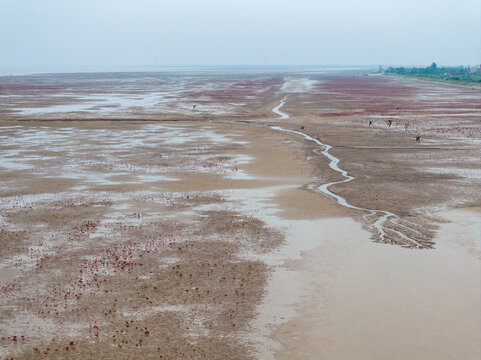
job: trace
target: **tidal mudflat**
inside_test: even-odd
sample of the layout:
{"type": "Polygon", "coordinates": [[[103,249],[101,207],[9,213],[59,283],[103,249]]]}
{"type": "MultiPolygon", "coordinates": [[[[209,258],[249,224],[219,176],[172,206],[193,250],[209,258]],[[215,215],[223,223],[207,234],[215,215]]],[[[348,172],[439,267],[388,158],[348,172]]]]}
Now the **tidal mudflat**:
{"type": "Polygon", "coordinates": [[[477,359],[481,354],[481,196],[481,106],[479,90],[396,78],[362,76],[358,72],[304,71],[232,74],[188,73],[85,74],[43,75],[0,78],[0,242],[0,347],[1,358],[88,358],[283,359],[477,359]]]}

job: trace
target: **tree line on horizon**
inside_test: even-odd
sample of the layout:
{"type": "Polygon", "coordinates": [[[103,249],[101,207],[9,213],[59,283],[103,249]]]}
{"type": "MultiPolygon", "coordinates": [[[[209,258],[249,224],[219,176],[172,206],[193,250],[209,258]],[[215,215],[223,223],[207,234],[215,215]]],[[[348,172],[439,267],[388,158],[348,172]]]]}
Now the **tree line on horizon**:
{"type": "Polygon", "coordinates": [[[392,74],[409,76],[433,78],[437,79],[474,82],[481,82],[481,70],[477,69],[473,73],[468,66],[444,67],[438,67],[434,61],[430,66],[424,68],[422,67],[390,67],[383,72],[386,74],[392,74]]]}

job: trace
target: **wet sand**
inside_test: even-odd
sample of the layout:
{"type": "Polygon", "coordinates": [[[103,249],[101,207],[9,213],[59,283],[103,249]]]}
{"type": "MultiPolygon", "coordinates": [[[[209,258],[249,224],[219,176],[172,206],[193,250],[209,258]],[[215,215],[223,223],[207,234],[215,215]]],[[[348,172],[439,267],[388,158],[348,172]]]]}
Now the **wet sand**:
{"type": "Polygon", "coordinates": [[[350,219],[340,219],[334,224],[324,224],[329,230],[322,246],[304,253],[301,259],[288,262],[287,267],[290,271],[302,273],[306,284],[298,291],[302,294],[295,305],[295,314],[290,320],[275,327],[274,338],[283,345],[270,357],[280,359],[307,359],[318,358],[341,359],[476,359],[481,349],[480,335],[480,258],[470,253],[475,247],[465,247],[453,240],[453,232],[465,240],[473,242],[480,238],[479,216],[474,216],[468,212],[458,210],[444,215],[454,222],[441,226],[436,237],[437,249],[428,251],[412,251],[370,243],[368,239],[369,235],[350,219]],[[344,231],[339,230],[341,224],[344,231]]]}
{"type": "MultiPolygon", "coordinates": [[[[0,82],[2,124],[1,129],[1,259],[2,308],[0,326],[2,357],[37,358],[76,358],[98,356],[107,358],[160,357],[167,359],[185,358],[336,359],[478,359],[481,353],[481,219],[479,209],[479,154],[480,148],[479,91],[400,79],[367,78],[351,74],[252,74],[248,78],[195,76],[177,85],[167,78],[170,90],[213,89],[202,101],[212,109],[202,114],[180,108],[200,101],[196,93],[182,94],[174,112],[166,113],[158,102],[145,108],[104,107],[102,115],[110,121],[97,121],[95,109],[60,114],[52,84],[72,84],[74,75],[61,80],[50,78],[25,79],[21,88],[0,82]],[[34,115],[13,111],[44,86],[51,93],[38,104],[55,110],[34,115]],[[218,107],[226,100],[244,104],[240,112],[218,107]],[[380,229],[388,229],[382,237],[376,222],[389,212],[380,229]],[[131,119],[177,120],[168,122],[138,122],[131,119]],[[238,91],[222,92],[228,84],[238,91]],[[333,158],[338,160],[339,171],[332,167],[333,158]],[[65,121],[65,117],[83,119],[87,121],[65,121]],[[327,157],[325,144],[332,146],[327,157]],[[420,133],[421,143],[413,141],[420,133]]],[[[71,101],[64,97],[61,105],[75,106],[90,89],[86,79],[71,101]]],[[[120,98],[131,98],[127,106],[150,91],[143,83],[141,92],[131,96],[134,76],[120,98]]],[[[99,97],[112,92],[107,86],[99,97]]]]}
{"type": "MultiPolygon", "coordinates": [[[[2,166],[6,168],[1,206],[2,226],[2,303],[1,324],[3,353],[21,358],[52,357],[80,358],[98,356],[121,358],[162,356],[166,358],[228,358],[237,353],[239,358],[252,358],[258,341],[248,336],[273,266],[265,261],[265,257],[277,251],[285,241],[285,230],[278,224],[267,224],[263,216],[280,210],[296,213],[303,208],[302,198],[318,196],[302,186],[312,178],[312,169],[297,143],[286,144],[269,129],[241,126],[188,123],[158,124],[71,124],[45,123],[4,126],[1,133],[8,141],[8,152],[16,155],[2,158],[2,166]]],[[[311,202],[324,211],[323,216],[340,212],[327,198],[311,202]]]]}

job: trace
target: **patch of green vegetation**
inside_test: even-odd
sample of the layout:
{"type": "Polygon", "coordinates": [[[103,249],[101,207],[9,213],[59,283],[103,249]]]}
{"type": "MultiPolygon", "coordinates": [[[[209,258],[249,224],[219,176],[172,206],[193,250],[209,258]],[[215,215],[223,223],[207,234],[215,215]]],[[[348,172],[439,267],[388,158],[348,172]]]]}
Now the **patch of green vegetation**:
{"type": "Polygon", "coordinates": [[[438,67],[436,63],[433,62],[430,66],[425,68],[411,67],[390,67],[383,72],[386,74],[390,74],[417,78],[427,80],[446,82],[465,85],[476,85],[481,86],[481,69],[477,69],[474,73],[467,67],[462,66],[454,67],[438,67]]]}

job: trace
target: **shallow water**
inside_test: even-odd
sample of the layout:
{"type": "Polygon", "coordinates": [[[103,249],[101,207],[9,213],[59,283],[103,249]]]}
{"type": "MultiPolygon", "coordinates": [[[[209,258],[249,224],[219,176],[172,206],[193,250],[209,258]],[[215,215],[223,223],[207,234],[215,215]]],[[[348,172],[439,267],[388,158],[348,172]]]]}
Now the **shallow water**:
{"type": "Polygon", "coordinates": [[[176,169],[159,165],[163,156],[184,156],[187,163],[181,164],[200,172],[208,172],[223,170],[225,176],[237,179],[247,179],[248,175],[235,167],[249,161],[248,157],[238,154],[225,154],[222,164],[214,163],[215,167],[200,167],[200,160],[214,162],[217,160],[208,151],[206,157],[202,153],[207,151],[208,147],[215,147],[227,144],[242,145],[246,144],[235,136],[228,136],[210,126],[195,127],[157,124],[148,124],[136,129],[80,129],[69,127],[59,128],[43,127],[0,127],[0,167],[3,171],[28,170],[33,174],[51,178],[57,177],[104,185],[115,185],[125,183],[143,183],[159,181],[177,181],[176,177],[167,173],[176,169]],[[137,164],[135,160],[145,153],[143,164],[137,164]],[[150,163],[145,163],[154,153],[157,158],[150,163]],[[197,144],[191,148],[186,148],[190,144],[197,144]]]}
{"type": "Polygon", "coordinates": [[[291,342],[286,348],[293,350],[294,346],[305,346],[305,350],[318,355],[322,358],[339,359],[477,359],[481,353],[481,287],[479,280],[481,265],[480,256],[473,254],[475,239],[479,236],[481,220],[480,216],[464,211],[454,211],[441,214],[454,222],[442,225],[435,239],[438,248],[431,250],[410,250],[370,242],[367,235],[357,224],[340,222],[346,231],[336,238],[328,238],[324,245],[311,254],[313,260],[306,260],[312,271],[308,300],[298,307],[299,314],[317,319],[318,324],[300,319],[299,326],[304,326],[304,331],[311,333],[311,340],[316,339],[322,346],[318,348],[301,340],[291,342]],[[468,243],[463,244],[457,241],[459,237],[468,243]]]}
{"type": "Polygon", "coordinates": [[[348,359],[444,359],[443,354],[476,354],[476,346],[480,345],[481,327],[475,327],[481,319],[481,285],[478,280],[481,269],[481,217],[468,211],[455,211],[437,214],[453,221],[442,225],[435,239],[438,248],[431,250],[406,249],[402,247],[373,243],[368,232],[363,229],[360,223],[350,218],[333,218],[310,220],[293,220],[279,217],[280,206],[274,205],[272,200],[279,192],[296,188],[287,186],[276,186],[268,188],[224,190],[221,195],[231,201],[221,204],[199,207],[194,210],[221,210],[236,203],[236,210],[261,219],[271,226],[286,232],[286,243],[277,251],[260,256],[246,253],[246,257],[261,258],[276,269],[271,276],[263,303],[258,309],[259,314],[253,324],[253,332],[247,337],[257,344],[258,359],[298,359],[301,350],[311,358],[348,359]],[[428,353],[438,354],[429,358],[428,353]]]}
{"type": "Polygon", "coordinates": [[[277,114],[283,119],[285,119],[289,118],[289,115],[281,111],[280,110],[281,107],[283,107],[287,99],[287,97],[284,97],[281,101],[279,105],[273,108],[272,111],[277,114]]]}
{"type": "Polygon", "coordinates": [[[57,104],[35,107],[19,107],[14,109],[21,115],[47,114],[54,113],[89,112],[104,114],[114,112],[130,111],[129,109],[141,108],[147,110],[151,110],[163,103],[175,102],[181,92],[176,92],[157,92],[138,94],[117,94],[113,93],[109,94],[97,94],[85,96],[77,96],[73,97],[67,96],[52,96],[56,101],[60,100],[72,103],[62,104],[57,104]]]}
{"type": "Polygon", "coordinates": [[[320,81],[307,78],[294,78],[288,77],[284,79],[284,82],[281,88],[281,92],[286,93],[309,93],[315,85],[320,81]]]}

